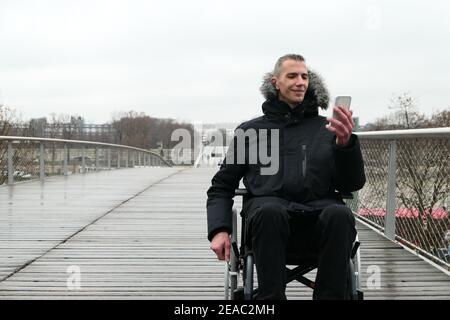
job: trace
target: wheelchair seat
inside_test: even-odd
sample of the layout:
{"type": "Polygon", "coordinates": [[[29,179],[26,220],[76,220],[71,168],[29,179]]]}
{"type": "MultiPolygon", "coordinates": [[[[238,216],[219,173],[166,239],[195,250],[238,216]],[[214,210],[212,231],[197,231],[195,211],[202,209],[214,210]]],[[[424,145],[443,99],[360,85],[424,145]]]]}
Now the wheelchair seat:
{"type": "MultiPolygon", "coordinates": [[[[237,213],[235,209],[233,211],[233,222],[231,260],[226,269],[227,274],[225,281],[225,299],[229,298],[239,300],[243,299],[252,300],[256,295],[258,290],[253,288],[253,266],[254,268],[253,254],[250,247],[245,242],[245,212],[241,211],[241,244],[239,249],[237,243],[237,224],[236,217],[237,213]],[[243,287],[238,287],[238,273],[242,272],[243,287]]],[[[288,245],[286,256],[286,265],[287,279],[286,284],[296,280],[313,290],[315,286],[315,282],[305,277],[306,274],[318,267],[318,253],[314,250],[298,250],[288,245]],[[295,266],[292,270],[289,266],[295,266]]],[[[349,270],[351,282],[352,299],[359,300],[363,300],[363,293],[360,289],[360,285],[359,272],[360,266],[358,250],[360,244],[357,238],[352,248],[349,270]]],[[[235,196],[242,196],[243,200],[250,195],[246,189],[235,189],[235,196]]],[[[353,199],[352,194],[340,194],[344,199],[353,199]]]]}

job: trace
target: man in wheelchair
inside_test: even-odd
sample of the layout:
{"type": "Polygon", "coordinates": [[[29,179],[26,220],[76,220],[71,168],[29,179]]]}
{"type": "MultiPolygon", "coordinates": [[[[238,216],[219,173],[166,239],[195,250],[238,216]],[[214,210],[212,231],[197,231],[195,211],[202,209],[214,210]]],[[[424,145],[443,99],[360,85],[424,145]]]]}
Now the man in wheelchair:
{"type": "Polygon", "coordinates": [[[351,133],[353,128],[352,112],[340,106],[334,106],[334,118],[319,117],[318,108],[327,109],[329,99],[327,90],[319,76],[307,69],[303,56],[290,54],[279,58],[272,72],[265,76],[261,90],[266,100],[262,105],[264,116],[242,123],[236,130],[234,139],[222,164],[212,180],[212,184],[207,193],[208,238],[211,242],[211,248],[220,260],[230,260],[230,235],[232,231],[232,214],[233,198],[242,178],[248,193],[243,204],[245,220],[245,241],[252,250],[258,278],[258,299],[285,299],[287,252],[315,253],[317,260],[317,273],[313,295],[313,299],[348,299],[348,264],[356,234],[355,220],[351,211],[343,202],[341,194],[360,190],[365,182],[364,165],[357,136],[351,133]],[[267,156],[263,157],[261,150],[270,150],[270,157],[276,165],[276,170],[268,170],[267,156]],[[243,140],[237,134],[244,134],[243,140]]]}

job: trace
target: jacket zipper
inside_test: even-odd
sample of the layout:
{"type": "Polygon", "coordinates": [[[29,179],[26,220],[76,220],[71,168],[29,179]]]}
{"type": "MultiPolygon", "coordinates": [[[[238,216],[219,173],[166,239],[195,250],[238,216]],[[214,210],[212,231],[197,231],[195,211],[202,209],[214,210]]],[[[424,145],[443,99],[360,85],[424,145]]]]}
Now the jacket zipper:
{"type": "Polygon", "coordinates": [[[306,155],[306,147],[308,147],[304,144],[300,147],[302,147],[302,156],[303,154],[302,161],[302,173],[304,179],[306,175],[307,158],[306,155]]]}

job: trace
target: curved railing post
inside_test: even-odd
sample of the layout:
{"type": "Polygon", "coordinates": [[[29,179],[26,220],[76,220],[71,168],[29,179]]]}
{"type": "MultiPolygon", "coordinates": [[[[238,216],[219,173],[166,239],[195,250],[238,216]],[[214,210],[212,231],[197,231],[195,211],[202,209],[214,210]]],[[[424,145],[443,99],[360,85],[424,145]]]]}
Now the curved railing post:
{"type": "Polygon", "coordinates": [[[63,172],[64,176],[68,176],[68,155],[69,157],[68,150],[66,142],[64,145],[63,160],[63,172]]]}
{"type": "Polygon", "coordinates": [[[385,226],[385,234],[390,240],[395,240],[395,221],[396,199],[396,173],[397,163],[396,156],[397,154],[396,141],[392,140],[389,144],[388,166],[388,170],[387,199],[386,205],[385,226]]]}
{"type": "Polygon", "coordinates": [[[97,147],[95,147],[95,171],[98,172],[99,170],[99,148],[97,147]]]}
{"type": "Polygon", "coordinates": [[[82,146],[82,170],[81,170],[83,175],[84,174],[86,173],[86,168],[85,153],[85,146],[82,146]]]}
{"type": "Polygon", "coordinates": [[[39,143],[40,149],[39,168],[40,176],[39,174],[41,182],[44,182],[45,178],[45,156],[44,143],[42,142],[39,143]]]}
{"type": "Polygon", "coordinates": [[[8,141],[7,148],[7,162],[8,170],[7,168],[8,176],[8,184],[11,185],[14,183],[14,175],[13,156],[13,152],[12,141],[8,141]]]}
{"type": "Polygon", "coordinates": [[[109,147],[107,150],[107,166],[110,171],[111,168],[111,150],[109,147]]]}

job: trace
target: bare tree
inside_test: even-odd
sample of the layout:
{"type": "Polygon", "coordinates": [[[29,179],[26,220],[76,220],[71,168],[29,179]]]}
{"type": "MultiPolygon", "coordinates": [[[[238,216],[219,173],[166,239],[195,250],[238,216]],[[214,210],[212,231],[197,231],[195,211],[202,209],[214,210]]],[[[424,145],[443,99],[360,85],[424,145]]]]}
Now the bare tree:
{"type": "MultiPolygon", "coordinates": [[[[431,251],[439,247],[444,246],[443,237],[447,229],[448,219],[437,219],[433,217],[433,210],[444,205],[444,201],[448,198],[450,190],[449,180],[450,172],[450,146],[445,138],[431,138],[426,140],[420,139],[406,139],[398,142],[398,151],[397,192],[402,206],[412,211],[418,210],[418,219],[400,221],[404,224],[403,228],[398,228],[399,235],[409,240],[425,250],[431,251]]],[[[387,122],[389,129],[413,129],[448,125],[449,111],[444,111],[433,114],[430,119],[418,112],[416,99],[412,98],[407,92],[392,100],[391,108],[394,112],[387,122]]]]}
{"type": "MultiPolygon", "coordinates": [[[[399,200],[399,206],[417,214],[416,218],[398,220],[397,234],[429,252],[446,246],[444,239],[449,223],[449,217],[438,219],[432,214],[438,210],[446,210],[445,203],[450,194],[450,166],[450,147],[446,138],[413,139],[413,138],[398,140],[397,147],[397,193],[399,200]]],[[[443,127],[450,127],[450,111],[446,109],[435,113],[428,118],[417,111],[417,102],[409,94],[405,93],[391,100],[390,109],[394,111],[393,113],[378,119],[365,130],[386,130],[443,127]]],[[[374,182],[372,188],[377,189],[378,185],[374,182]]],[[[377,166],[375,163],[367,167],[377,166]]],[[[384,173],[382,165],[379,169],[384,173]]],[[[379,183],[383,183],[381,179],[379,183]]]]}
{"type": "Polygon", "coordinates": [[[391,130],[408,129],[429,128],[450,127],[450,108],[445,108],[441,111],[434,112],[429,118],[424,114],[419,112],[417,108],[417,99],[413,98],[408,93],[404,93],[392,99],[388,109],[393,110],[392,113],[376,119],[373,123],[369,123],[364,126],[364,131],[372,131],[391,130]]]}
{"type": "Polygon", "coordinates": [[[428,121],[428,126],[431,127],[450,127],[450,107],[448,107],[448,108],[441,111],[435,112],[428,121]]]}
{"type": "Polygon", "coordinates": [[[398,228],[399,235],[407,239],[426,250],[431,251],[440,247],[446,247],[443,239],[449,222],[449,218],[438,219],[433,215],[433,211],[439,208],[444,208],[445,202],[448,198],[450,193],[450,181],[448,178],[450,175],[450,147],[446,138],[431,138],[426,140],[420,139],[406,139],[398,143],[398,160],[399,164],[397,174],[397,193],[403,207],[407,208],[411,211],[417,210],[418,214],[417,219],[401,221],[406,225],[402,228],[398,228]]]}
{"type": "Polygon", "coordinates": [[[20,122],[15,110],[9,107],[2,104],[0,104],[0,135],[10,135],[15,132],[14,127],[17,126],[20,122]]]}
{"type": "Polygon", "coordinates": [[[114,129],[115,137],[115,143],[133,146],[143,148],[149,148],[148,143],[148,138],[147,138],[150,134],[151,128],[156,120],[142,113],[139,113],[132,111],[118,113],[113,120],[112,125],[114,129]]]}
{"type": "MultiPolygon", "coordinates": [[[[18,128],[20,121],[14,109],[4,105],[0,103],[0,136],[17,135],[18,128]]],[[[0,185],[4,183],[7,179],[7,164],[6,160],[7,144],[4,140],[0,140],[0,185]]]]}
{"type": "Polygon", "coordinates": [[[116,114],[112,123],[115,133],[115,143],[123,144],[146,149],[159,148],[157,147],[169,149],[174,147],[178,142],[171,141],[171,134],[175,129],[184,128],[188,130],[193,137],[193,127],[191,124],[179,123],[171,119],[160,119],[151,117],[143,113],[138,113],[134,111],[129,111],[116,114]]]}
{"type": "Polygon", "coordinates": [[[392,99],[389,108],[395,112],[392,118],[392,122],[400,128],[406,129],[421,128],[426,126],[426,116],[418,111],[418,107],[417,98],[412,97],[409,93],[404,93],[392,99]]]}
{"type": "Polygon", "coordinates": [[[83,127],[85,122],[83,117],[78,115],[62,114],[51,113],[49,123],[47,124],[46,133],[50,138],[59,138],[71,140],[83,140],[84,136],[83,127]]]}
{"type": "MultiPolygon", "coordinates": [[[[49,122],[46,126],[46,136],[52,138],[56,138],[70,140],[83,140],[84,135],[83,132],[84,118],[78,115],[61,114],[51,113],[49,122]]],[[[51,156],[52,172],[55,173],[58,166],[56,153],[58,152],[56,147],[56,143],[53,143],[51,156]]],[[[67,144],[68,151],[65,156],[70,163],[71,144],[67,144]]]]}

